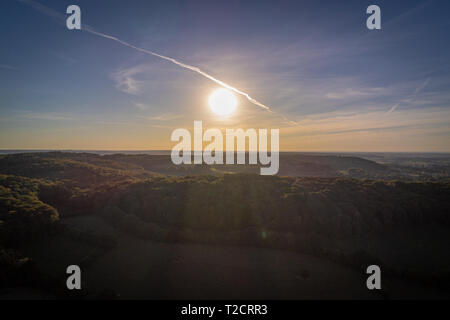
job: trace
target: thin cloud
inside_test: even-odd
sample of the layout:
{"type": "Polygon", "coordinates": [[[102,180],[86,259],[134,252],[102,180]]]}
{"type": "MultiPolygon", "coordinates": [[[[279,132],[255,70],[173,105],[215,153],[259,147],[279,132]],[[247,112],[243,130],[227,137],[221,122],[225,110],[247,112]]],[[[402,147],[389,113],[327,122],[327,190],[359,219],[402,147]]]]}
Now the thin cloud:
{"type": "Polygon", "coordinates": [[[338,92],[330,92],[325,95],[327,99],[333,99],[338,100],[352,98],[364,97],[368,97],[374,95],[378,95],[382,93],[387,90],[384,88],[370,88],[360,89],[356,90],[351,88],[346,89],[346,90],[338,92]]]}
{"type": "Polygon", "coordinates": [[[62,54],[55,52],[50,52],[50,53],[53,57],[57,58],[62,61],[63,61],[68,64],[71,65],[77,62],[77,60],[62,54]]]}
{"type": "Polygon", "coordinates": [[[13,70],[18,70],[18,68],[13,66],[4,64],[0,64],[0,68],[2,69],[13,70]]]}
{"type": "Polygon", "coordinates": [[[119,90],[129,94],[136,95],[141,92],[141,81],[134,79],[136,75],[143,71],[138,67],[128,69],[124,69],[117,71],[112,74],[112,77],[115,82],[115,87],[119,90]]]}
{"type": "Polygon", "coordinates": [[[284,133],[295,137],[302,136],[331,135],[354,132],[394,130],[394,129],[401,130],[407,128],[426,128],[432,130],[446,125],[450,119],[450,110],[443,108],[430,108],[426,110],[415,109],[413,110],[400,110],[392,114],[380,111],[374,112],[356,113],[333,112],[311,116],[301,120],[301,126],[297,127],[285,128],[284,133]]]}
{"type": "Polygon", "coordinates": [[[70,121],[75,119],[70,115],[62,113],[52,112],[37,112],[25,111],[21,111],[17,114],[8,118],[8,121],[21,120],[38,120],[59,121],[70,121]]]}
{"type": "Polygon", "coordinates": [[[179,115],[174,114],[170,113],[164,113],[166,114],[162,114],[154,116],[150,116],[144,117],[146,119],[152,121],[168,121],[175,120],[181,118],[181,116],[179,115]]]}
{"type": "Polygon", "coordinates": [[[135,103],[134,106],[139,109],[141,110],[145,110],[148,109],[148,106],[142,103],[135,103]]]}

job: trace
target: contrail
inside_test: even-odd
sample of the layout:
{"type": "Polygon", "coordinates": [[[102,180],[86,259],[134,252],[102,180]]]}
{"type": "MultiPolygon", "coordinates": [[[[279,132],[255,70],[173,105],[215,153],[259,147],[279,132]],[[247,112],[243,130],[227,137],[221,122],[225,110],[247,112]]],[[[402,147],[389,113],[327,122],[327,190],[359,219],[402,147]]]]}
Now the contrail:
{"type": "Polygon", "coordinates": [[[135,46],[116,37],[101,33],[94,30],[88,27],[84,27],[84,30],[92,34],[115,41],[121,44],[134,49],[141,52],[152,55],[171,62],[181,67],[188,69],[197,73],[230,90],[236,93],[245,97],[252,103],[272,113],[274,113],[269,107],[265,105],[253,98],[248,94],[222,81],[203,71],[199,68],[191,65],[186,64],[177,60],[173,58],[162,55],[152,51],[135,46]]]}
{"type": "MultiPolygon", "coordinates": [[[[410,103],[416,95],[426,88],[431,80],[431,77],[429,77],[420,85],[419,85],[409,97],[401,101],[401,102],[410,103]]],[[[396,110],[400,104],[400,102],[390,108],[386,113],[389,114],[396,110]]]]}
{"type": "MultiPolygon", "coordinates": [[[[179,66],[197,73],[221,86],[226,88],[244,97],[253,104],[271,113],[275,113],[271,108],[255,99],[248,94],[216,78],[197,67],[182,62],[170,57],[159,54],[155,52],[138,47],[116,37],[96,31],[93,27],[83,24],[81,29],[90,33],[119,43],[123,45],[141,52],[163,59],[179,66]]],[[[55,18],[64,24],[65,24],[66,16],[50,8],[32,0],[17,0],[17,1],[28,4],[45,15],[55,18]]],[[[280,116],[286,121],[292,125],[296,125],[297,123],[280,114],[277,114],[280,116]]]]}

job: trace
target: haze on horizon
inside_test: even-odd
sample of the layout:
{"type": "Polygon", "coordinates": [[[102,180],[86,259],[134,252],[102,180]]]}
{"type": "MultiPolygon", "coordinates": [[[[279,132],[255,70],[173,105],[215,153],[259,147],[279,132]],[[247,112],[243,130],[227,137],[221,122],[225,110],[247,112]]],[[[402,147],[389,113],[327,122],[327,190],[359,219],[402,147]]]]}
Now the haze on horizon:
{"type": "MultiPolygon", "coordinates": [[[[450,45],[448,41],[450,3],[435,1],[377,1],[382,11],[382,31],[369,31],[365,26],[365,10],[371,1],[278,1],[169,1],[154,3],[142,0],[124,1],[76,1],[82,11],[82,23],[139,47],[156,52],[194,66],[246,93],[270,107],[274,114],[259,107],[237,94],[238,106],[233,114],[225,117],[214,114],[208,106],[208,97],[219,85],[206,78],[168,62],[85,32],[71,31],[30,7],[14,0],[7,0],[0,5],[0,19],[4,25],[0,33],[6,44],[0,51],[0,149],[115,150],[169,150],[175,143],[170,141],[171,132],[178,127],[192,130],[194,120],[202,120],[206,128],[280,128],[280,151],[385,152],[450,152],[450,45]]],[[[70,1],[41,1],[42,4],[64,14],[70,1]]]]}

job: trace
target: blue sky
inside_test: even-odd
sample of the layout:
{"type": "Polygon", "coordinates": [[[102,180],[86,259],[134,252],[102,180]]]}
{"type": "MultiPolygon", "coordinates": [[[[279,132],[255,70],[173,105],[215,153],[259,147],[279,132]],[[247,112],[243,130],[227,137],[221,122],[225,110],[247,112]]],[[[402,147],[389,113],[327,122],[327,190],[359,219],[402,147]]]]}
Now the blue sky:
{"type": "Polygon", "coordinates": [[[169,140],[172,130],[180,127],[191,128],[194,120],[203,120],[205,127],[280,128],[281,150],[330,151],[450,151],[450,18],[450,2],[442,0],[422,1],[207,1],[117,1],[43,1],[39,3],[64,15],[69,4],[79,4],[82,14],[82,23],[132,44],[195,66],[245,92],[271,108],[275,113],[268,113],[240,96],[237,114],[225,119],[213,115],[207,105],[207,97],[218,85],[202,76],[166,61],[85,31],[70,31],[61,22],[20,1],[7,0],[0,3],[0,35],[3,42],[0,52],[0,148],[75,149],[170,149],[173,143],[169,140]],[[372,3],[381,7],[382,29],[371,31],[366,28],[366,9],[372,3]]]}

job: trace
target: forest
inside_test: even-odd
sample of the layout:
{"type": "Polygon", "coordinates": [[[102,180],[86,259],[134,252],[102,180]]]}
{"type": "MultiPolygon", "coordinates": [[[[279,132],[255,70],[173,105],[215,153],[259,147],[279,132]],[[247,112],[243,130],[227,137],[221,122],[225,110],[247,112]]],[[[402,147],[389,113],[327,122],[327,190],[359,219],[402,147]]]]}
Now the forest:
{"type": "MultiPolygon", "coordinates": [[[[320,176],[259,176],[252,166],[211,168],[172,167],[160,156],[128,155],[99,156],[94,154],[54,153],[0,155],[0,289],[19,287],[43,288],[52,295],[65,298],[75,295],[63,290],[64,273],[53,275],[40,260],[48,242],[62,246],[74,242],[87,248],[84,263],[93,263],[103,255],[117,247],[124,235],[139,239],[164,243],[198,244],[216,246],[250,247],[283,250],[310,255],[361,271],[369,264],[378,263],[387,275],[449,292],[450,288],[450,255],[446,244],[450,243],[450,183],[448,179],[422,176],[404,179],[376,179],[384,174],[393,174],[395,170],[368,160],[358,158],[344,159],[314,157],[305,159],[291,155],[284,157],[288,166],[296,162],[322,172],[320,176]],[[106,227],[95,227],[73,222],[96,218],[112,232],[105,232],[106,227]],[[356,170],[373,178],[355,178],[347,174],[356,170]]],[[[100,297],[106,293],[96,290],[82,292],[90,298],[100,297]]],[[[58,252],[70,251],[69,246],[58,252]]],[[[283,156],[279,168],[283,171],[283,156]]]]}

